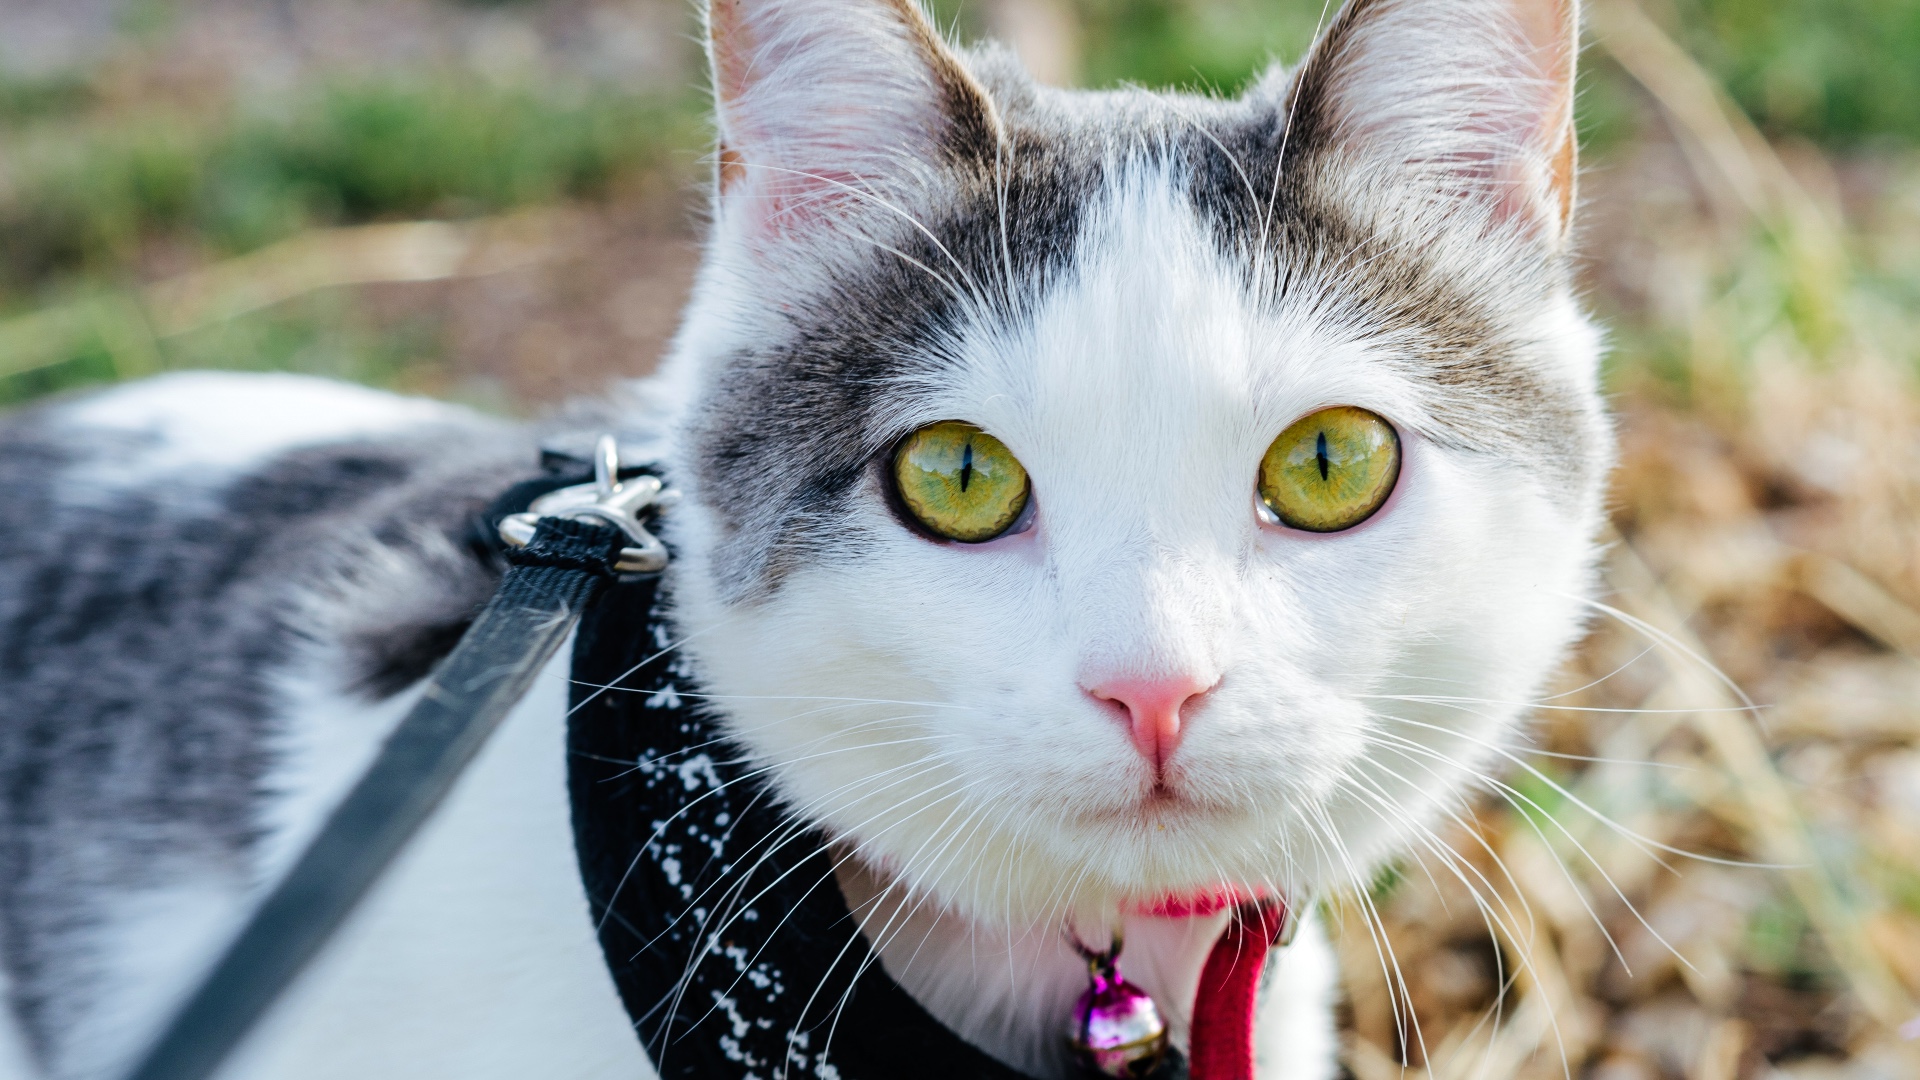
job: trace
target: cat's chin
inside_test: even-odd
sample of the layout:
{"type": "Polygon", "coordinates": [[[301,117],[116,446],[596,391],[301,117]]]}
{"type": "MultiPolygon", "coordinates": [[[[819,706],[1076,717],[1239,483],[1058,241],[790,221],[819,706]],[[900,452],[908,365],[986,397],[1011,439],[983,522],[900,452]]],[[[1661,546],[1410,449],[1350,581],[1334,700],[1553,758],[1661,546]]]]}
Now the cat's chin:
{"type": "Polygon", "coordinates": [[[1131,902],[1123,907],[1124,913],[1143,917],[1174,919],[1204,917],[1251,902],[1259,902],[1275,898],[1268,889],[1247,890],[1231,885],[1222,885],[1207,888],[1170,891],[1144,899],[1131,902]]]}
{"type": "MultiPolygon", "coordinates": [[[[1088,895],[1062,907],[1066,921],[1086,920],[1091,925],[1127,917],[1171,919],[1204,918],[1251,901],[1262,901],[1273,898],[1275,890],[1219,883],[1116,890],[1099,896],[1088,895]]],[[[844,840],[829,843],[829,851],[834,860],[835,877],[851,909],[860,912],[882,895],[890,893],[909,900],[922,894],[900,876],[896,862],[885,856],[873,857],[860,853],[844,840]]],[[[926,897],[934,908],[972,921],[1002,926],[1021,924],[1029,920],[1007,918],[1004,912],[975,910],[972,905],[936,895],[926,897]]]]}
{"type": "MultiPolygon", "coordinates": [[[[842,838],[833,842],[837,872],[843,876],[853,868],[865,879],[969,923],[1012,931],[1043,924],[1116,925],[1125,918],[1188,918],[1209,916],[1248,902],[1285,897],[1306,885],[1277,867],[1242,865],[1240,877],[1220,877],[1221,858],[1196,853],[1208,832],[1222,824],[1217,816],[1188,809],[1187,819],[1179,828],[1136,815],[1116,819],[1115,824],[1070,830],[1077,842],[1043,851],[1028,851],[1014,861],[1049,868],[1045,873],[1004,876],[956,874],[941,864],[921,865],[906,852],[894,853],[842,838]]],[[[999,858],[981,860],[989,870],[1008,865],[999,858]]]]}
{"type": "MultiPolygon", "coordinates": [[[[1017,926],[1056,918],[1061,910],[1111,917],[1207,913],[1245,901],[1287,894],[1308,895],[1337,878],[1337,868],[1316,860],[1312,832],[1285,809],[1287,800],[1261,806],[1234,802],[1178,782],[1157,788],[1144,784],[1134,791],[1106,790],[1104,798],[1042,809],[1024,804],[1002,808],[996,817],[1017,821],[1048,811],[1053,827],[1045,832],[991,831],[986,835],[970,832],[950,841],[947,834],[887,831],[861,837],[860,852],[882,871],[940,907],[989,924],[1017,926]],[[948,853],[933,859],[917,857],[922,849],[948,853]]],[[[1387,838],[1354,828],[1348,832],[1351,852],[1356,859],[1370,859],[1387,838]]]]}

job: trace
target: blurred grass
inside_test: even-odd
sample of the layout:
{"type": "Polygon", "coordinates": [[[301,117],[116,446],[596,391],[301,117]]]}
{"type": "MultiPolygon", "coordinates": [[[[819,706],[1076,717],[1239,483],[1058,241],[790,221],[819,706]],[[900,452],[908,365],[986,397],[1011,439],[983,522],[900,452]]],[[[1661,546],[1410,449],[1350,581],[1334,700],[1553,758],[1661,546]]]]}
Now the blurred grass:
{"type": "Polygon", "coordinates": [[[61,118],[77,114],[93,101],[93,89],[88,80],[78,73],[69,71],[33,78],[10,75],[0,69],[0,131],[12,132],[22,126],[37,121],[61,118]]]}
{"type": "Polygon", "coordinates": [[[1729,90],[1745,111],[1773,136],[1796,134],[1837,146],[1891,138],[1920,139],[1920,2],[1901,0],[1670,0],[1672,21],[1682,28],[1680,39],[1729,90]]]}
{"type": "Polygon", "coordinates": [[[1920,312],[1913,299],[1920,177],[1901,101],[1872,116],[1842,105],[1789,111],[1739,81],[1741,63],[1764,68],[1766,50],[1863,26],[1880,35],[1845,58],[1829,52],[1821,99],[1840,103],[1863,80],[1890,94],[1912,76],[1920,47],[1880,22],[1912,7],[1719,5],[1663,26],[1626,0],[1595,0],[1589,12],[1601,73],[1641,102],[1638,130],[1597,161],[1604,223],[1590,244],[1617,345],[1608,370],[1623,420],[1609,604],[1556,696],[1541,711],[1535,746],[1595,762],[1566,773],[1510,774],[1450,841],[1455,855],[1421,855],[1438,886],[1401,891],[1377,911],[1338,904],[1353,1013],[1349,1063],[1361,1080],[1399,1076],[1402,1062],[1466,1080],[1583,1075],[1607,1080],[1900,1079],[1920,1075],[1915,1049],[1920,933],[1913,868],[1920,848],[1920,668],[1914,648],[1920,581],[1920,312]],[[1465,940],[1491,934],[1516,981],[1508,990],[1485,978],[1462,989],[1442,978],[1465,940]],[[1760,39],[1715,38],[1721,50],[1677,48],[1715,30],[1702,13],[1738,19],[1760,39]],[[1384,925],[1406,978],[1380,978],[1369,920],[1384,925]],[[1750,713],[1728,687],[1739,685],[1763,707],[1750,713]]]}
{"type": "MultiPolygon", "coordinates": [[[[1920,135],[1920,0],[1663,0],[1650,9],[1771,136],[1796,135],[1837,147],[1920,135]]],[[[1324,15],[1338,7],[1305,0],[1073,0],[1085,43],[1084,80],[1097,87],[1123,82],[1236,89],[1275,57],[1291,59],[1301,54],[1324,15]]],[[[1588,94],[1616,95],[1624,91],[1616,80],[1603,80],[1588,94]]]]}
{"type": "MultiPolygon", "coordinates": [[[[1903,1027],[1920,989],[1920,231],[1920,0],[1645,0],[1592,0],[1592,41],[1579,109],[1588,170],[1587,292],[1614,335],[1605,378],[1621,413],[1624,464],[1615,491],[1609,604],[1532,735],[1539,750],[1474,807],[1450,860],[1385,867],[1333,911],[1347,965],[1349,1066],[1357,1080],[1399,1080],[1405,1063],[1453,1080],[1903,1080],[1920,1074],[1903,1027]],[[1385,926],[1406,979],[1383,977],[1367,919],[1385,926]],[[1762,705],[1746,712],[1716,670],[1762,705]]],[[[0,405],[173,366],[291,369],[419,390],[457,388],[462,360],[430,310],[379,311],[353,283],[480,275],[569,248],[559,207],[674,198],[634,178],[700,159],[704,132],[694,102],[583,82],[506,81],[437,67],[378,78],[322,75],[266,96],[128,98],[90,71],[0,80],[0,405]],[[425,218],[468,222],[446,226],[354,226],[425,218]]],[[[1080,81],[1237,89],[1275,57],[1297,57],[1322,14],[1318,0],[1053,0],[1065,14],[1080,81]]],[[[992,22],[985,0],[936,5],[947,23],[976,34],[992,22]]],[[[164,29],[146,28],[147,48],[164,48],[164,29]]]]}
{"type": "MultiPolygon", "coordinates": [[[[694,97],[647,95],[582,80],[496,79],[443,65],[377,77],[323,74],[276,93],[130,100],[92,71],[62,71],[27,79],[0,74],[0,318],[118,290],[167,268],[240,254],[313,228],[408,218],[462,218],[566,200],[604,200],[625,174],[697,157],[705,139],[694,97]]],[[[1910,136],[1920,120],[1920,56],[1920,0],[1798,0],[1781,6],[1744,0],[1672,0],[1658,13],[1769,131],[1850,147],[1910,136]]],[[[1329,9],[1314,0],[1053,0],[1071,17],[1082,83],[1098,86],[1132,82],[1233,92],[1278,57],[1298,57],[1329,9]]],[[[1602,53],[1585,71],[1578,115],[1590,162],[1630,149],[1649,115],[1629,78],[1602,53]]],[[[9,376],[0,357],[0,403],[103,378],[96,342],[75,346],[70,362],[36,360],[33,374],[9,376]]],[[[1638,377],[1653,372],[1684,397],[1702,366],[1672,339],[1628,325],[1638,377]]],[[[1768,279],[1780,260],[1757,260],[1723,287],[1785,296],[1774,308],[1799,318],[1827,307],[1803,302],[1797,282],[1768,279]]],[[[1880,261],[1906,263],[1872,278],[1888,304],[1912,304],[1920,295],[1912,251],[1903,247],[1880,261]]],[[[179,10],[161,17],[134,4],[129,35],[160,51],[179,10]]],[[[986,0],[947,0],[936,7],[947,22],[976,35],[988,26],[986,0]]],[[[154,346],[163,362],[185,361],[166,347],[154,346]]],[[[136,331],[123,326],[105,336],[125,340],[136,331]]]]}
{"type": "Polygon", "coordinates": [[[689,104],[620,94],[597,88],[502,87],[474,77],[441,76],[321,85],[270,111],[249,112],[238,105],[212,116],[161,106],[97,117],[15,111],[0,93],[0,117],[34,120],[10,132],[0,217],[0,301],[50,279],[123,270],[139,255],[141,243],[169,233],[186,235],[213,255],[239,253],[308,228],[405,216],[462,217],[536,203],[603,196],[619,173],[654,163],[667,148],[686,145],[698,136],[689,104]]]}
{"type": "Polygon", "coordinates": [[[1162,0],[1082,0],[1077,5],[1085,46],[1084,78],[1090,85],[1103,86],[1125,81],[1154,86],[1183,86],[1232,93],[1276,58],[1297,58],[1311,41],[1320,15],[1319,5],[1271,0],[1231,0],[1202,4],[1162,0]]]}
{"type": "MultiPolygon", "coordinates": [[[[165,345],[133,341],[150,332],[129,304],[111,299],[145,276],[156,257],[199,264],[248,252],[309,230],[400,218],[460,219],[567,201],[607,199],[624,177],[658,167],[700,139],[701,117],[692,97],[637,94],[589,83],[502,84],[457,71],[430,71],[402,77],[330,79],[265,102],[167,102],[100,108],[86,81],[71,76],[0,84],[0,317],[54,308],[69,315],[46,325],[25,358],[0,356],[0,405],[166,366],[273,367],[386,381],[399,373],[390,345],[364,327],[330,326],[351,315],[351,302],[335,304],[330,314],[249,316],[256,323],[165,345]],[[259,351],[206,345],[236,334],[259,344],[259,351]],[[333,342],[328,348],[291,343],[308,338],[333,342]]],[[[0,343],[22,340],[0,323],[0,343]]],[[[432,350],[408,353],[435,363],[432,350]]]]}

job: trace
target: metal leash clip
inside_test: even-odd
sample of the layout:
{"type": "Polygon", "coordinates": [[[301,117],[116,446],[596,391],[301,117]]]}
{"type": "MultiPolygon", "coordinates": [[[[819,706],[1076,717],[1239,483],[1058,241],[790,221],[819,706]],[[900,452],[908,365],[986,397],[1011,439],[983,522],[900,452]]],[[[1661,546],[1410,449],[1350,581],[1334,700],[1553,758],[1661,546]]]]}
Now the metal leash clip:
{"type": "Polygon", "coordinates": [[[522,548],[532,542],[540,518],[557,517],[606,523],[620,529],[632,543],[622,548],[614,569],[621,573],[656,573],[668,566],[668,548],[642,525],[638,515],[648,507],[666,505],[674,493],[666,491],[660,478],[648,474],[621,481],[618,441],[610,433],[599,438],[593,456],[594,482],[556,490],[535,500],[526,512],[510,515],[502,520],[498,530],[504,542],[522,548]]]}

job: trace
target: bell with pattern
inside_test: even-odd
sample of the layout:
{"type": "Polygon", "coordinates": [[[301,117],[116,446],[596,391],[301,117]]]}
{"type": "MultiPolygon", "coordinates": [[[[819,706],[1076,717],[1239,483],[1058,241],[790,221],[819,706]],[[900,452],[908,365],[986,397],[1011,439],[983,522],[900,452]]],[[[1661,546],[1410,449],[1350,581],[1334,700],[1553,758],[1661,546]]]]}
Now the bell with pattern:
{"type": "Polygon", "coordinates": [[[1121,942],[1117,937],[1108,951],[1096,953],[1074,943],[1089,964],[1091,984],[1074,1006],[1069,1034],[1074,1048],[1083,1065],[1099,1076],[1137,1080],[1152,1075],[1165,1057],[1168,1046],[1167,1027],[1150,995],[1127,981],[1118,968],[1121,942]]]}

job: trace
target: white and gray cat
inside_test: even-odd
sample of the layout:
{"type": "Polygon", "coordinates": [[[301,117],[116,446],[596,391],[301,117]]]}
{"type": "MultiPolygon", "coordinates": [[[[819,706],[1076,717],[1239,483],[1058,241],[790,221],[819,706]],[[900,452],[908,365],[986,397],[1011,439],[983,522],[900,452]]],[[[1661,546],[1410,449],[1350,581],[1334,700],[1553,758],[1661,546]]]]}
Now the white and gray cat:
{"type": "MultiPolygon", "coordinates": [[[[620,393],[603,422],[660,447],[681,500],[664,521],[678,557],[665,583],[678,645],[741,752],[770,768],[778,794],[858,859],[845,886],[908,897],[913,917],[873,936],[887,969],[938,1018],[993,1055],[1038,1077],[1063,1075],[1062,1020],[1086,978],[1061,929],[1125,926],[1128,969],[1183,1035],[1200,965],[1224,918],[1144,914],[1221,891],[1311,900],[1417,845],[1495,754],[1581,625],[1612,438],[1595,382],[1599,341],[1570,286],[1577,0],[1349,0],[1299,67],[1273,71],[1236,99],[1036,87],[1003,50],[950,48],[909,0],[713,0],[709,20],[720,144],[707,261],[664,374],[620,393]]],[[[0,1077],[102,1078],[124,1063],[370,755],[499,572],[469,530],[488,500],[535,469],[534,433],[456,408],[298,377],[180,374],[30,410],[0,422],[0,939],[8,1017],[0,1027],[0,1077]]],[[[269,1077],[631,1077],[651,1074],[599,956],[572,854],[561,754],[566,670],[556,666],[521,706],[450,801],[227,1075],[269,1077]]],[[[1330,949],[1312,926],[1278,959],[1264,991],[1258,1044],[1266,1080],[1324,1080],[1335,1073],[1330,949]]]]}

